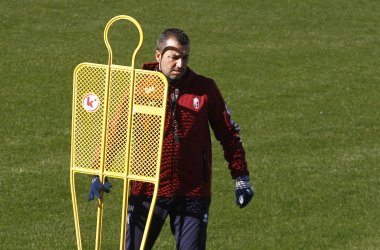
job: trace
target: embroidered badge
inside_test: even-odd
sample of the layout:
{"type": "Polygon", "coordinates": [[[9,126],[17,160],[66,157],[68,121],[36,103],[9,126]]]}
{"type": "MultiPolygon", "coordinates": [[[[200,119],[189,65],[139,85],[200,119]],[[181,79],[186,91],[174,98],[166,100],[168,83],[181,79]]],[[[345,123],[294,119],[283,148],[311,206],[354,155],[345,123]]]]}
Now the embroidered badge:
{"type": "Polygon", "coordinates": [[[194,98],[193,101],[193,107],[196,109],[200,108],[199,107],[199,99],[198,98],[194,98]]]}

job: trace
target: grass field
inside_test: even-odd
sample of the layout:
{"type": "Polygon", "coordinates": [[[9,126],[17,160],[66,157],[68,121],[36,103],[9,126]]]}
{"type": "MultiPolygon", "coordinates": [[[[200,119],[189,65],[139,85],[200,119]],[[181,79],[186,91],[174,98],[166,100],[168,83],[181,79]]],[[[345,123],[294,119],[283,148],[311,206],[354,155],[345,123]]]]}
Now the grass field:
{"type": "MultiPolygon", "coordinates": [[[[143,47],[137,58],[137,68],[145,61],[154,61],[155,42],[164,29],[174,27],[183,29],[191,38],[191,54],[189,66],[196,72],[215,79],[232,113],[233,118],[242,129],[243,144],[246,150],[251,182],[255,187],[255,199],[243,210],[235,205],[234,182],[230,177],[220,144],[214,140],[212,204],[210,210],[207,249],[380,249],[380,173],[377,166],[380,156],[379,100],[380,96],[380,2],[372,0],[315,0],[199,1],[130,1],[17,0],[0,2],[0,171],[0,249],[76,249],[75,231],[69,180],[73,70],[79,63],[87,62],[107,64],[108,54],[103,41],[103,32],[106,24],[114,16],[123,14],[134,17],[142,26],[145,38],[143,47]]],[[[110,180],[114,187],[105,199],[103,249],[118,249],[122,192],[122,183],[118,180],[110,180]]],[[[79,175],[77,186],[84,249],[93,249],[95,241],[96,202],[87,203],[87,196],[91,182],[88,176],[79,175]]],[[[137,31],[131,24],[120,22],[111,27],[110,38],[116,64],[129,65],[132,52],[137,44],[137,31]]],[[[174,238],[166,224],[154,249],[175,249],[174,238]]]]}

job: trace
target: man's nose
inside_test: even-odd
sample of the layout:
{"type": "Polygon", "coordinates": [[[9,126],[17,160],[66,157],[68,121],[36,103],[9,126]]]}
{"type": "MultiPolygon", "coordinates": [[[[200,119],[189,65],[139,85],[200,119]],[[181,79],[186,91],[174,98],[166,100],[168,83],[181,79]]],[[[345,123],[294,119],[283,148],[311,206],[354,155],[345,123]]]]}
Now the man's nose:
{"type": "Polygon", "coordinates": [[[181,58],[177,60],[176,65],[178,68],[182,68],[183,63],[183,59],[181,58]]]}

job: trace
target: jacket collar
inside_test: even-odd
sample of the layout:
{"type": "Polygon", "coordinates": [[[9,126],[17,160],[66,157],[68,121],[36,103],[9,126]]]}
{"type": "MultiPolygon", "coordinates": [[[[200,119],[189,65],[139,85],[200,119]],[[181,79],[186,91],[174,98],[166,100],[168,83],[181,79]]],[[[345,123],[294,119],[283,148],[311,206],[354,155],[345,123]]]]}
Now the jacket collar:
{"type": "MultiPolygon", "coordinates": [[[[187,66],[187,70],[190,72],[186,72],[183,79],[182,80],[181,86],[183,86],[187,84],[192,81],[192,80],[196,75],[197,74],[193,71],[188,67],[187,66]]],[[[159,64],[158,62],[148,62],[143,64],[142,69],[145,70],[155,71],[159,64]]]]}

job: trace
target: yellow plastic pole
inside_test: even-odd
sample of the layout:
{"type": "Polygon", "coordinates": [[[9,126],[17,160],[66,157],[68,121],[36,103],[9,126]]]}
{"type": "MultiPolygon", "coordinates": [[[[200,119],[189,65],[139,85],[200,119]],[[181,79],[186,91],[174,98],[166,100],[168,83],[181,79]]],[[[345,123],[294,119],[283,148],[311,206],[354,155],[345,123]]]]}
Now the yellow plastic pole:
{"type": "MultiPolygon", "coordinates": [[[[111,47],[108,40],[108,32],[111,25],[118,20],[124,19],[130,21],[135,24],[139,32],[140,38],[139,43],[134,52],[132,58],[131,69],[132,67],[132,78],[131,82],[134,83],[135,81],[135,60],[138,52],[141,48],[143,43],[143,33],[142,29],[140,25],[134,18],[124,15],[120,15],[115,17],[110,20],[106,26],[104,33],[104,40],[109,53],[109,63],[108,61],[109,72],[111,71],[112,61],[113,56],[111,47]]],[[[126,230],[126,222],[128,206],[129,186],[130,182],[126,175],[124,180],[123,197],[123,206],[122,213],[120,245],[120,250],[125,250],[126,230]]],[[[129,120],[128,124],[131,124],[132,120],[132,107],[129,110],[129,120]]],[[[131,94],[132,97],[131,102],[133,104],[134,88],[132,83],[131,94]]],[[[127,168],[125,172],[128,176],[128,162],[126,164],[127,168]]],[[[129,133],[128,138],[131,138],[131,129],[129,129],[129,133]]],[[[128,144],[127,152],[129,152],[129,146],[128,144]]],[[[129,157],[127,157],[127,158],[129,162],[129,157]]]]}
{"type": "Polygon", "coordinates": [[[70,180],[72,197],[74,213],[74,219],[75,223],[76,233],[77,242],[78,250],[81,250],[82,248],[80,231],[79,220],[78,212],[77,208],[77,204],[75,188],[75,175],[74,171],[71,171],[70,174],[70,180]]]}

